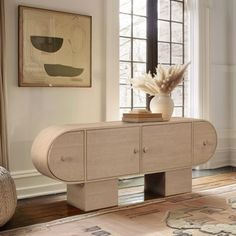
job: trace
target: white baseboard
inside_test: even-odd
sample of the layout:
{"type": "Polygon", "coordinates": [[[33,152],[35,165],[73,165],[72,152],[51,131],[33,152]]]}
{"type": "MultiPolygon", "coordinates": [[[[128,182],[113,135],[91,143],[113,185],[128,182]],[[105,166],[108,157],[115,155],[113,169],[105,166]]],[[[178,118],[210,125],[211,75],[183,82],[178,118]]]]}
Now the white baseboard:
{"type": "Polygon", "coordinates": [[[236,167],[236,149],[231,149],[230,158],[230,165],[234,167],[236,167]]]}
{"type": "Polygon", "coordinates": [[[66,185],[62,183],[55,180],[53,180],[40,174],[38,171],[34,170],[27,170],[25,171],[21,171],[11,172],[11,176],[13,177],[16,187],[18,200],[19,199],[21,199],[33,197],[47,195],[52,194],[61,193],[66,191],[66,185]]]}
{"type": "Polygon", "coordinates": [[[199,169],[213,169],[228,166],[230,166],[230,154],[229,149],[221,149],[217,150],[212,158],[207,163],[200,166],[199,165],[199,169]]]}
{"type": "Polygon", "coordinates": [[[232,166],[236,167],[236,130],[234,129],[235,130],[231,130],[230,135],[230,160],[231,166],[232,166]]]}

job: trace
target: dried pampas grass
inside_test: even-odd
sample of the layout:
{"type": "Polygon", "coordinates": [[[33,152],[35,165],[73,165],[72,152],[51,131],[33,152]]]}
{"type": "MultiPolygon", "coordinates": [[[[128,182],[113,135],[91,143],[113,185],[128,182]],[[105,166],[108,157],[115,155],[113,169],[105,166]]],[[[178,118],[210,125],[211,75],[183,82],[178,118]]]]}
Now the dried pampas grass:
{"type": "Polygon", "coordinates": [[[141,76],[140,77],[131,79],[130,82],[133,87],[141,90],[151,95],[162,94],[170,94],[179,83],[181,83],[184,77],[184,74],[186,70],[190,63],[189,61],[189,63],[182,65],[174,65],[167,69],[163,68],[163,67],[160,63],[156,69],[156,73],[152,76],[150,72],[141,76]]]}

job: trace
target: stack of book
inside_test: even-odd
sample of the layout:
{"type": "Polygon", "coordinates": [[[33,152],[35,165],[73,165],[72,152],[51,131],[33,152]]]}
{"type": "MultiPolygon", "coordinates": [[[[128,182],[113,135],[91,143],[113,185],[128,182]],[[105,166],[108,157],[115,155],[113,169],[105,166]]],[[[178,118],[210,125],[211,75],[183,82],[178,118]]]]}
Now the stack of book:
{"type": "Polygon", "coordinates": [[[160,113],[143,112],[142,112],[132,112],[128,113],[123,113],[122,121],[127,122],[152,122],[163,121],[162,116],[162,114],[160,113]]]}

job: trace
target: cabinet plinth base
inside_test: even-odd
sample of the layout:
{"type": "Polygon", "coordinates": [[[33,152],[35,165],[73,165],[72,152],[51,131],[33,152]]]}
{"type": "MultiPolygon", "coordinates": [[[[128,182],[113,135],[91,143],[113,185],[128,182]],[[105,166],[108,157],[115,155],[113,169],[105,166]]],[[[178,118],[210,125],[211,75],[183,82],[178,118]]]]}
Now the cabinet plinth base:
{"type": "Polygon", "coordinates": [[[190,168],[185,168],[187,169],[183,169],[165,172],[160,173],[148,174],[145,175],[145,185],[144,190],[145,194],[153,194],[157,195],[168,196],[182,193],[191,192],[192,188],[192,169],[190,168]]]}
{"type": "Polygon", "coordinates": [[[116,179],[114,180],[109,180],[105,181],[93,182],[82,184],[75,184],[67,185],[67,202],[72,205],[80,209],[85,211],[89,211],[104,208],[118,205],[118,180],[116,179]]]}

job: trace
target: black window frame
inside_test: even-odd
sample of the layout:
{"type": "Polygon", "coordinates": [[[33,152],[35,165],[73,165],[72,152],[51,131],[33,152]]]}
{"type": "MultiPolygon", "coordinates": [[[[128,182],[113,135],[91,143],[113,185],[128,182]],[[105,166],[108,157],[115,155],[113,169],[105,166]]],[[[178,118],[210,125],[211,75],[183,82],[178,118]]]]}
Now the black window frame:
{"type": "MultiPolygon", "coordinates": [[[[156,66],[161,63],[162,64],[168,66],[174,65],[172,58],[172,45],[182,45],[182,64],[186,63],[185,62],[185,0],[168,0],[170,5],[170,13],[169,11],[170,16],[169,20],[165,19],[161,19],[158,15],[158,0],[146,0],[147,4],[147,13],[146,17],[147,21],[146,44],[147,45],[146,50],[146,72],[150,72],[153,74],[156,70],[156,66]],[[170,32],[170,37],[168,41],[162,41],[158,40],[158,22],[169,22],[170,32]],[[159,43],[169,44],[170,50],[170,59],[169,63],[165,63],[159,62],[158,57],[159,52],[158,47],[159,43]],[[182,4],[182,21],[176,21],[172,19],[172,3],[175,2],[182,4]],[[172,24],[177,24],[182,26],[182,42],[174,42],[172,38],[172,24]]],[[[131,0],[131,14],[125,13],[120,12],[120,15],[123,14],[131,15],[131,37],[120,36],[120,38],[130,38],[131,42],[131,61],[126,61],[120,60],[120,62],[131,62],[131,79],[134,75],[133,66],[133,62],[138,63],[133,60],[133,39],[135,39],[133,36],[133,17],[136,16],[133,12],[133,1],[136,0],[131,0]]],[[[176,108],[181,108],[181,113],[183,117],[185,113],[185,87],[184,82],[180,85],[178,85],[182,90],[182,104],[173,106],[176,108]]],[[[143,108],[141,107],[134,107],[134,101],[133,88],[131,88],[131,107],[120,107],[120,109],[124,109],[143,108]]],[[[146,103],[146,108],[149,109],[150,101],[152,97],[147,94],[146,103]]],[[[120,83],[120,87],[121,85],[125,86],[125,84],[120,83]]]]}

